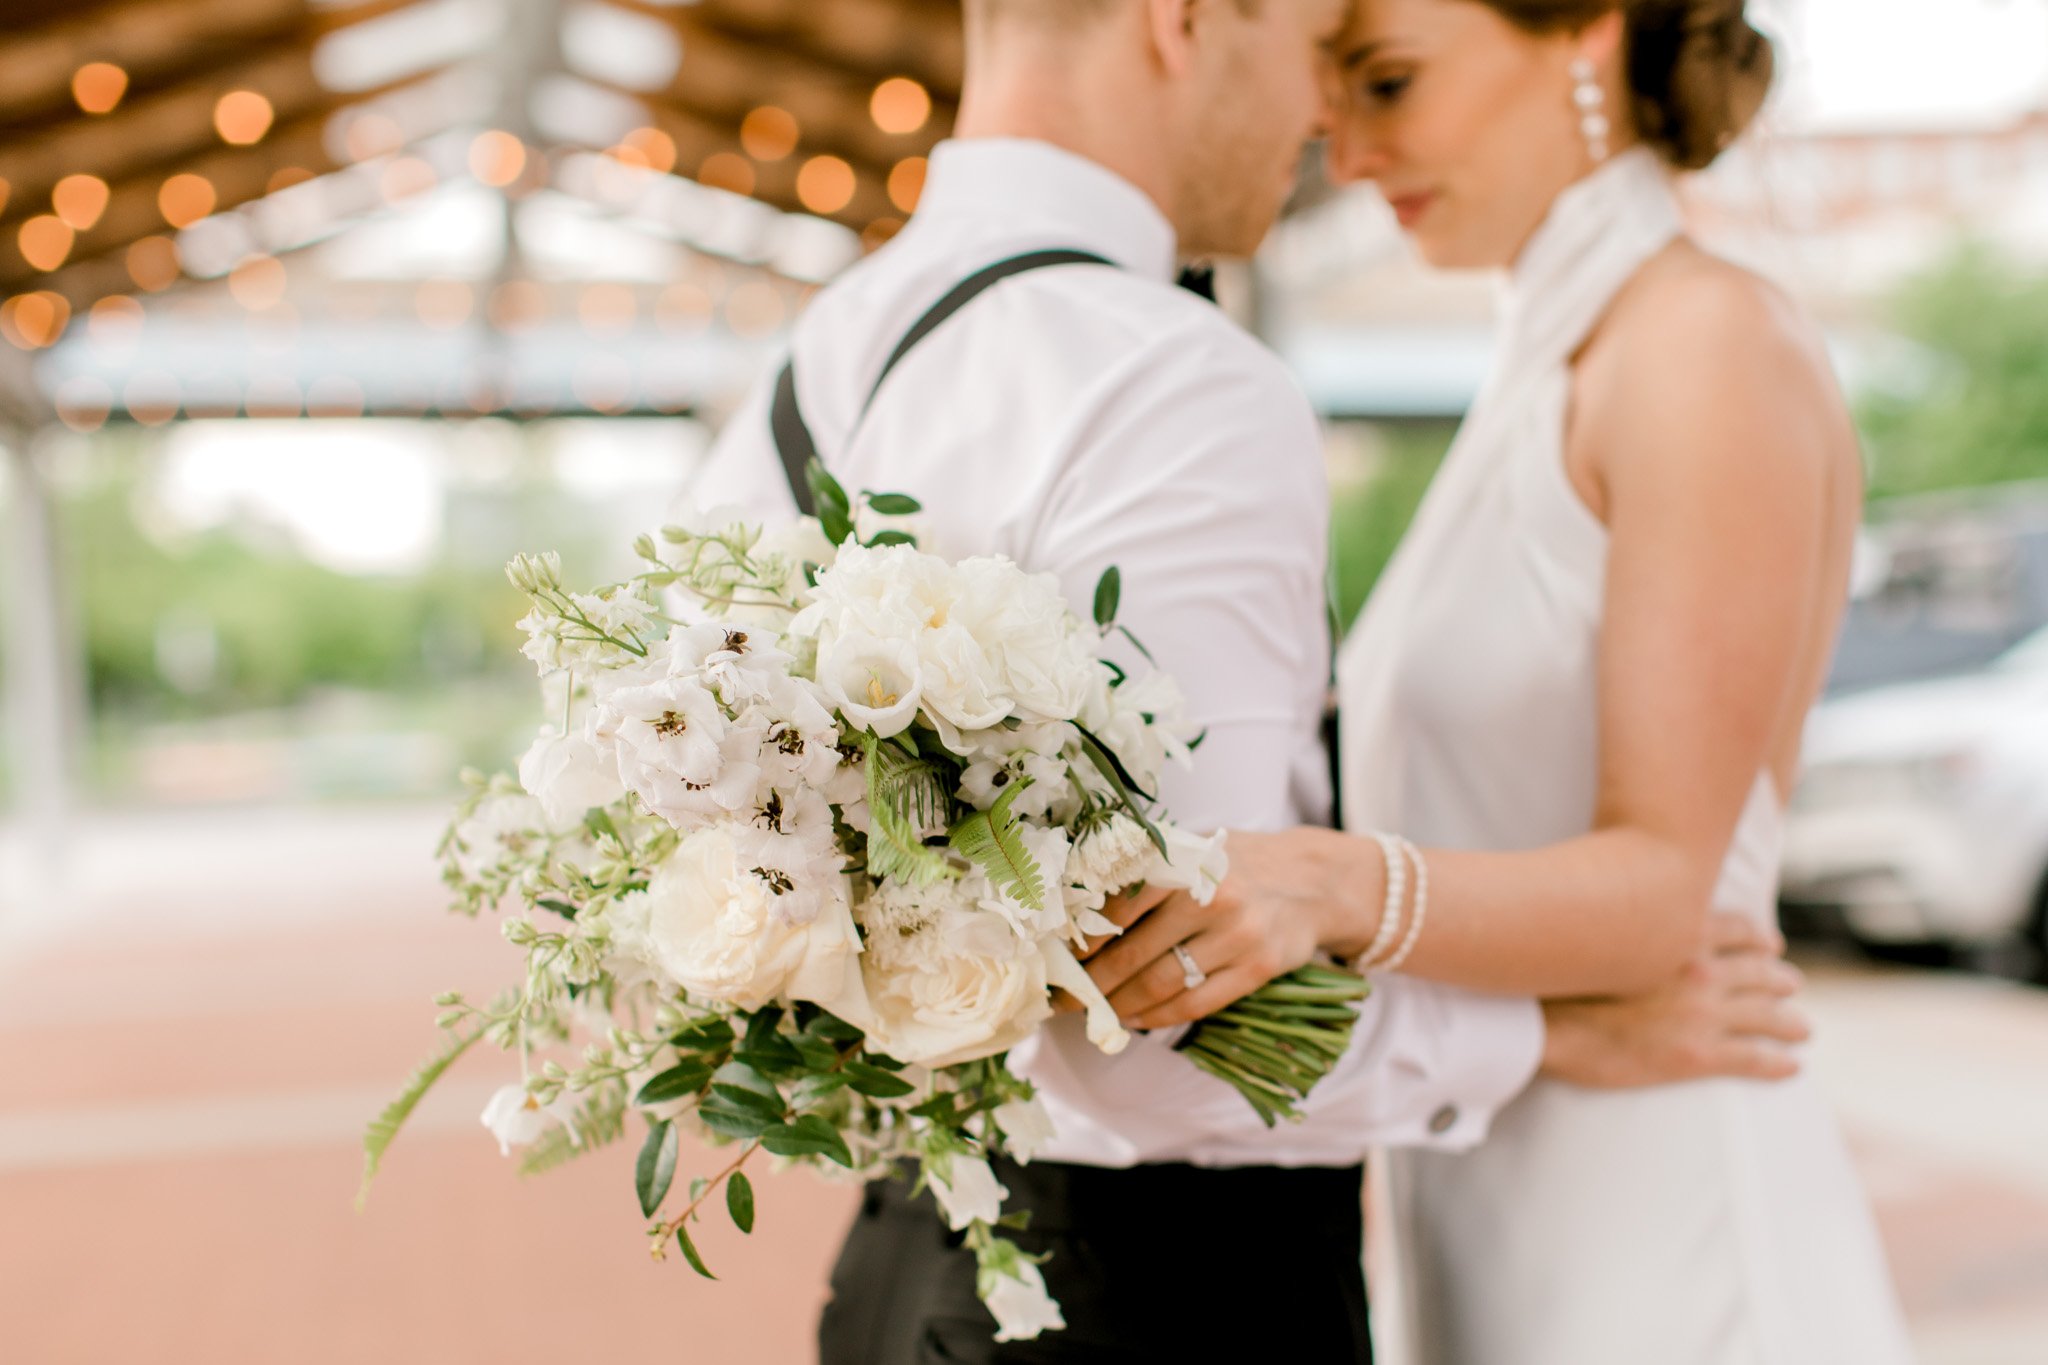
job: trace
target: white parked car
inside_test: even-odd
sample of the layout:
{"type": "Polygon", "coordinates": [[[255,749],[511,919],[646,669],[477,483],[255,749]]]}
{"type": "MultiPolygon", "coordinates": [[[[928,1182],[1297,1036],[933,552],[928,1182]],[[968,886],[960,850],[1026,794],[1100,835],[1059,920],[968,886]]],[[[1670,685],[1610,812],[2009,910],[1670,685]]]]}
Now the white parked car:
{"type": "Polygon", "coordinates": [[[1868,944],[1990,947],[2024,937],[2048,954],[2048,632],[2042,630],[1978,673],[1871,689],[1830,699],[1818,706],[1808,726],[1804,774],[1792,800],[1781,897],[1789,908],[1815,908],[1839,916],[1852,936],[1868,944]]]}

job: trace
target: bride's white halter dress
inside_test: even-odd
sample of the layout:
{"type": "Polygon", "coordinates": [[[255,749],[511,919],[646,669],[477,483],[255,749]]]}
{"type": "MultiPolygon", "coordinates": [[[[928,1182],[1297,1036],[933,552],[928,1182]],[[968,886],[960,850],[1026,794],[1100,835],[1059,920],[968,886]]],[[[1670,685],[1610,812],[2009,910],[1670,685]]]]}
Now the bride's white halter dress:
{"type": "MultiPolygon", "coordinates": [[[[1373,1286],[1392,1365],[1893,1365],[1911,1358],[1868,1206],[1835,1123],[1809,1077],[1782,1084],[1720,1080],[1629,1092],[1594,1092],[1540,1080],[1498,1117],[1490,1140],[1469,1156],[1392,1152],[1382,1168],[1399,1282],[1373,1286]]],[[[1512,850],[1538,847],[1588,833],[1593,821],[1598,761],[1596,655],[1603,614],[1608,534],[1570,484],[1563,453],[1572,359],[1626,282],[1682,231],[1669,179],[1651,154],[1639,149],[1620,155],[1563,195],[1513,271],[1497,365],[1397,555],[1347,643],[1340,667],[1347,821],[1448,848],[1512,850]]],[[[1773,917],[1784,812],[1770,776],[1760,773],[1723,868],[1717,905],[1773,917]]]]}

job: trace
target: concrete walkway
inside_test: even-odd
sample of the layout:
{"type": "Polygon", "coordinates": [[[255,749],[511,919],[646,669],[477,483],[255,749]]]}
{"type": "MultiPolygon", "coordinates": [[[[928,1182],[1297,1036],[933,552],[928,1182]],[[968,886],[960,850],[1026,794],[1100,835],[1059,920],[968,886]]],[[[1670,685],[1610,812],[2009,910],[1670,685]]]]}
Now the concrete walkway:
{"type": "MultiPolygon", "coordinates": [[[[806,1365],[823,1282],[854,1195],[799,1171],[760,1181],[758,1231],[747,1239],[713,1219],[701,1241],[721,1284],[646,1258],[627,1142],[538,1180],[521,1181],[475,1120],[486,1095],[511,1074],[497,1054],[472,1054],[397,1142],[366,1215],[352,1213],[361,1126],[436,1039],[431,996],[450,987],[482,992],[506,979],[511,952],[490,930],[444,915],[429,856],[437,830],[433,811],[320,811],[102,818],[78,830],[61,896],[30,872],[28,850],[0,835],[0,1357],[11,1364],[181,1362],[232,1365],[525,1361],[650,1353],[703,1365],[806,1365]]],[[[2048,995],[1984,982],[1816,964],[1817,1066],[1859,1151],[1927,1365],[2039,1365],[2048,1358],[2048,995]]],[[[711,1153],[687,1152],[685,1173],[714,1169],[711,1153]]]]}

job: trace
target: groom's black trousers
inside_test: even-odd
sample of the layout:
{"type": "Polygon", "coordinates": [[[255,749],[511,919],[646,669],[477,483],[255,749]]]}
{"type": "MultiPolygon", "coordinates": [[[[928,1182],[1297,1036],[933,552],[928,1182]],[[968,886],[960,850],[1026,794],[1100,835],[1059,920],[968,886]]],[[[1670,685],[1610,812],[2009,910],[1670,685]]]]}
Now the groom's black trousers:
{"type": "Polygon", "coordinates": [[[1029,1229],[1005,1233],[1031,1254],[1051,1253],[1041,1270],[1069,1325],[1031,1342],[994,1343],[995,1322],[976,1297],[974,1255],[944,1226],[928,1191],[911,1200],[906,1178],[871,1183],[832,1277],[832,1297],[820,1321],[821,1365],[1201,1365],[1220,1360],[1283,1361],[1305,1365],[1370,1365],[1371,1352],[1362,1265],[1362,1168],[1212,1168],[1160,1164],[1118,1171],[1040,1161],[1027,1167],[998,1161],[995,1172],[1010,1192],[1004,1211],[1030,1210],[1029,1229]]]}

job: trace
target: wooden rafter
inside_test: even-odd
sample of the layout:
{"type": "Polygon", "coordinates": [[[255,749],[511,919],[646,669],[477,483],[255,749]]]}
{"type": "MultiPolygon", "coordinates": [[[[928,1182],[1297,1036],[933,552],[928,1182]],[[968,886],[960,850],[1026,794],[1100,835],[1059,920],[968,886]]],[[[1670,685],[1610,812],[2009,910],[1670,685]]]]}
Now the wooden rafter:
{"type": "MultiPolygon", "coordinates": [[[[714,153],[732,150],[736,143],[728,127],[666,104],[654,103],[648,106],[652,123],[676,142],[679,168],[687,174],[714,153]]],[[[901,215],[886,196],[887,168],[853,162],[856,180],[854,197],[843,209],[825,216],[859,231],[879,218],[901,215]]],[[[785,211],[810,212],[798,196],[797,181],[804,159],[795,156],[755,167],[757,183],[752,196],[785,211]]]]}
{"type": "Polygon", "coordinates": [[[921,81],[941,103],[957,101],[963,66],[962,20],[958,0],[704,0],[692,5],[661,4],[651,0],[612,0],[685,29],[712,30],[770,46],[778,52],[822,61],[873,83],[892,76],[907,76],[921,81]]]}

